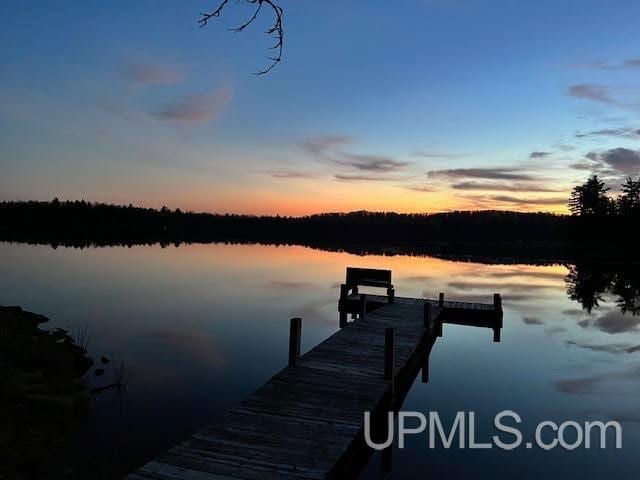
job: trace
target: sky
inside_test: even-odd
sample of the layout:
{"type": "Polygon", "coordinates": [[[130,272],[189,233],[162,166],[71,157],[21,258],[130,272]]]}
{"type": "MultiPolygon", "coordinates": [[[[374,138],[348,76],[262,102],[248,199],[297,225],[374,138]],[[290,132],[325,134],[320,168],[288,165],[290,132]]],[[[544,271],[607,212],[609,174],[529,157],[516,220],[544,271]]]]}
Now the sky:
{"type": "Polygon", "coordinates": [[[4,0],[0,6],[0,200],[75,199],[199,211],[289,215],[356,210],[427,212],[472,209],[565,212],[571,187],[597,172],[614,190],[625,177],[640,175],[640,2],[621,0],[401,0],[394,2],[375,0],[278,0],[284,12],[284,48],[282,60],[268,75],[255,76],[256,70],[268,66],[273,40],[265,32],[273,22],[273,14],[265,5],[254,22],[239,34],[230,31],[254,14],[248,2],[231,2],[205,28],[198,28],[200,13],[216,9],[220,0],[44,1],[4,0]]]}

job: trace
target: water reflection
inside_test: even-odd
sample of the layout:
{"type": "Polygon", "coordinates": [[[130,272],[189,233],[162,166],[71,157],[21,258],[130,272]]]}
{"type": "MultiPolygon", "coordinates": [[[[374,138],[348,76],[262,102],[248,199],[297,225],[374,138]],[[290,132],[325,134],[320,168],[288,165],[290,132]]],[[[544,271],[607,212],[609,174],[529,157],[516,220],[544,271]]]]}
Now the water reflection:
{"type": "MultiPolygon", "coordinates": [[[[125,363],[135,373],[122,408],[111,391],[103,394],[84,425],[75,430],[73,454],[88,478],[110,478],[101,468],[114,457],[134,468],[191,435],[200,426],[217,422],[222,415],[286,365],[289,317],[300,316],[304,318],[303,352],[313,347],[339,329],[336,303],[345,266],[392,269],[397,296],[436,298],[444,290],[447,299],[492,302],[491,293],[502,292],[505,316],[501,344],[493,343],[487,331],[446,324],[442,342],[431,352],[429,383],[416,382],[408,391],[403,410],[439,411],[444,422],[459,410],[474,410],[478,419],[478,441],[486,441],[495,412],[509,408],[521,414],[528,425],[541,420],[619,419],[624,422],[624,449],[613,452],[515,452],[427,451],[422,444],[408,442],[406,449],[393,452],[392,475],[396,478],[446,477],[481,478],[499,474],[507,478],[596,478],[616,472],[620,478],[635,478],[640,444],[640,415],[636,396],[640,392],[639,281],[638,266],[573,263],[528,264],[506,259],[461,262],[425,256],[358,255],[342,251],[324,251],[295,246],[222,245],[142,246],[76,249],[0,243],[0,304],[14,304],[47,315],[64,328],[88,318],[93,338],[90,354],[103,354],[125,363]]],[[[380,459],[372,460],[360,478],[379,478],[380,459]]]]}
{"type": "MultiPolygon", "coordinates": [[[[568,267],[569,271],[566,278],[567,292],[570,298],[580,303],[584,309],[589,313],[598,308],[603,300],[606,293],[615,296],[615,302],[621,314],[629,314],[635,316],[640,315],[640,268],[635,264],[577,263],[568,267]]],[[[615,319],[610,319],[614,321],[605,323],[615,323],[615,319]]]]}

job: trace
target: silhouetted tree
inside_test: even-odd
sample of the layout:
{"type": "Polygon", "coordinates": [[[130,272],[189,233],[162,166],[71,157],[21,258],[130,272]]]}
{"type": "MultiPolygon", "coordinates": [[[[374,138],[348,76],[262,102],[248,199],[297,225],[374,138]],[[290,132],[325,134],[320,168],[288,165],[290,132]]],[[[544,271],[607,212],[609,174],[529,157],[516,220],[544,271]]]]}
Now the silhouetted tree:
{"type": "Polygon", "coordinates": [[[618,200],[618,211],[623,215],[636,215],[640,214],[640,177],[636,180],[634,180],[629,176],[626,181],[622,186],[622,194],[618,200]]]}
{"type": "Polygon", "coordinates": [[[610,214],[614,212],[614,204],[607,195],[609,188],[606,187],[604,182],[594,175],[583,184],[573,188],[569,207],[572,214],[583,216],[602,216],[610,214]]]}

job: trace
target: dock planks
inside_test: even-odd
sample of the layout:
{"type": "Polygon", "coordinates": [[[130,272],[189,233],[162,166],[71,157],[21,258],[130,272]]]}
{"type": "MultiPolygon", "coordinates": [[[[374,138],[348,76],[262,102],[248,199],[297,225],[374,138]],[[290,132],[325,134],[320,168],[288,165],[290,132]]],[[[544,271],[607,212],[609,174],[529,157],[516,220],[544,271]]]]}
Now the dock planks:
{"type": "MultiPolygon", "coordinates": [[[[363,413],[384,408],[392,400],[391,381],[384,378],[385,330],[390,327],[395,328],[396,345],[394,371],[396,379],[405,375],[408,369],[425,350],[428,340],[433,341],[437,332],[436,325],[449,319],[454,323],[471,324],[475,318],[482,326],[501,327],[502,310],[494,305],[445,301],[441,309],[437,300],[430,300],[396,297],[393,303],[388,303],[388,297],[367,295],[367,312],[364,318],[356,319],[299,358],[297,365],[283,369],[236,407],[230,410],[219,425],[205,427],[190,438],[128,476],[127,480],[316,479],[338,477],[362,439],[363,413]],[[424,302],[431,303],[431,323],[425,328],[424,302]]],[[[349,303],[356,307],[360,304],[360,294],[348,296],[349,303]]]]}

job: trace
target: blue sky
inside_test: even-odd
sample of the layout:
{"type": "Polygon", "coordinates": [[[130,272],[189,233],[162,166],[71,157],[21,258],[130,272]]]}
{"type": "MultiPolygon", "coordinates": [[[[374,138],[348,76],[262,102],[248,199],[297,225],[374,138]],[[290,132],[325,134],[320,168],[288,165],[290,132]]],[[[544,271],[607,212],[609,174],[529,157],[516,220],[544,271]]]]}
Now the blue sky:
{"type": "Polygon", "coordinates": [[[227,31],[252,13],[248,4],[230,2],[221,17],[204,28],[197,28],[198,13],[216,8],[216,1],[67,1],[54,5],[47,1],[3,1],[0,10],[4,23],[0,36],[0,199],[48,199],[54,197],[173,207],[197,210],[297,214],[330,210],[438,211],[459,208],[495,208],[562,211],[571,185],[597,172],[614,185],[624,176],[639,174],[640,43],[637,31],[640,3],[629,1],[402,0],[394,3],[371,0],[326,1],[279,0],[284,10],[285,46],[283,60],[269,75],[254,76],[255,69],[265,66],[271,40],[263,33],[273,19],[266,7],[252,26],[239,34],[227,31]]]}

